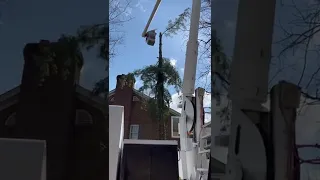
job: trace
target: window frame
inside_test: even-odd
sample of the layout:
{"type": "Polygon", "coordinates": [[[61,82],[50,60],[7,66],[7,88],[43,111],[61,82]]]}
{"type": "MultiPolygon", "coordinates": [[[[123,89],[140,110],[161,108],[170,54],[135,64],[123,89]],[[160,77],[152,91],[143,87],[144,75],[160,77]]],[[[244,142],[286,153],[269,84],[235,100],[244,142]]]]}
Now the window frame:
{"type": "Polygon", "coordinates": [[[129,134],[129,139],[139,139],[140,125],[138,124],[132,124],[130,125],[129,134]],[[133,138],[132,134],[137,134],[137,138],[133,138]],[[137,132],[133,132],[134,127],[137,127],[137,132]]]}
{"type": "Polygon", "coordinates": [[[174,132],[173,129],[173,122],[174,118],[178,118],[179,121],[180,119],[179,120],[180,116],[171,116],[171,138],[180,138],[180,123],[178,120],[178,133],[177,131],[178,135],[179,136],[174,136],[173,133],[174,132]]]}
{"type": "Polygon", "coordinates": [[[141,100],[136,96],[133,96],[132,99],[133,102],[137,102],[141,100]]]}

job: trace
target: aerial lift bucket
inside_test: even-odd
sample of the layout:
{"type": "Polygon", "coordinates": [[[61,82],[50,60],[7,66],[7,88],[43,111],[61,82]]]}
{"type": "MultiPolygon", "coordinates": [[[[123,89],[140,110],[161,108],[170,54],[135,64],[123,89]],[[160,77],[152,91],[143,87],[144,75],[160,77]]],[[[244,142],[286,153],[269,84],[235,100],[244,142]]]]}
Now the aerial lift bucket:
{"type": "Polygon", "coordinates": [[[153,46],[154,46],[156,37],[156,33],[155,30],[150,30],[152,31],[148,31],[146,34],[146,41],[148,45],[153,46]]]}

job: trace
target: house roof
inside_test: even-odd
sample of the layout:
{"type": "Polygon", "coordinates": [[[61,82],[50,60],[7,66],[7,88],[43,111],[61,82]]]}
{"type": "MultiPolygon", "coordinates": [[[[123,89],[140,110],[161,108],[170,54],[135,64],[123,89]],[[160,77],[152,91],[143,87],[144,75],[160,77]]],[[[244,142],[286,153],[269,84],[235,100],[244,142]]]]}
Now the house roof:
{"type": "MultiPolygon", "coordinates": [[[[108,102],[108,101],[101,97],[92,94],[91,91],[77,84],[76,89],[76,94],[79,99],[84,101],[87,102],[91,102],[100,109],[106,110],[108,102]]],[[[17,96],[20,92],[20,85],[0,95],[0,110],[2,110],[18,102],[18,99],[12,98],[17,96]],[[10,99],[11,99],[10,102],[4,103],[3,102],[10,99]]],[[[135,95],[136,95],[146,100],[150,100],[150,97],[139,91],[135,89],[133,89],[135,95]]],[[[175,115],[180,116],[180,113],[170,108],[170,112],[175,115]]],[[[115,88],[114,90],[110,91],[108,96],[112,96],[115,92],[115,88]]]]}
{"type": "MultiPolygon", "coordinates": [[[[140,97],[145,100],[150,100],[148,99],[152,98],[143,93],[133,88],[133,90],[134,94],[140,97]]],[[[175,115],[178,116],[182,115],[181,114],[175,110],[171,108],[170,107],[170,112],[175,115]]],[[[110,91],[109,92],[108,97],[109,97],[115,94],[115,89],[114,89],[110,91]]]]}
{"type": "MultiPolygon", "coordinates": [[[[90,90],[87,89],[79,85],[77,85],[76,88],[76,97],[82,101],[87,102],[91,104],[95,107],[102,110],[102,111],[107,112],[108,105],[108,101],[103,98],[102,97],[93,95],[90,90]]],[[[18,98],[14,98],[20,93],[20,86],[18,86],[0,95],[0,111],[18,102],[18,98]],[[10,100],[9,102],[3,103],[4,102],[8,100],[10,100]]]]}

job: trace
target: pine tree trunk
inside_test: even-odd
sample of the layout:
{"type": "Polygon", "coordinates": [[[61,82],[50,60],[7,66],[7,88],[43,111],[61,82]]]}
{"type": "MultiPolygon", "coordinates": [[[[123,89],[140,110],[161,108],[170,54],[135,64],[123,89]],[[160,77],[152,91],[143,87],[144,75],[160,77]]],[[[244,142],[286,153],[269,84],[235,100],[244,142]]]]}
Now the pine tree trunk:
{"type": "Polygon", "coordinates": [[[156,95],[158,111],[157,115],[159,124],[159,138],[163,140],[167,139],[166,135],[165,120],[163,115],[164,113],[164,86],[163,67],[162,48],[162,34],[160,31],[159,38],[159,55],[158,64],[157,83],[156,88],[157,90],[156,95]]]}

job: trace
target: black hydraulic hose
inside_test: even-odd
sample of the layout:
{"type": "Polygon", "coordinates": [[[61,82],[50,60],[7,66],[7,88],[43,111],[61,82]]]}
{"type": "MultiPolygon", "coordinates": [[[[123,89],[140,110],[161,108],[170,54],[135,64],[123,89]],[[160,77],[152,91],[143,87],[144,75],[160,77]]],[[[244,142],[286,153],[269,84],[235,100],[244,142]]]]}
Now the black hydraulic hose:
{"type": "MultiPolygon", "coordinates": [[[[196,120],[197,115],[196,104],[197,102],[195,97],[194,103],[192,103],[194,110],[194,118],[192,126],[190,130],[188,131],[191,132],[194,130],[195,130],[196,121],[197,119],[196,120]]],[[[202,121],[204,125],[204,123],[205,114],[203,111],[202,116],[202,121]]],[[[196,139],[195,132],[193,138],[193,139],[195,143],[196,139]]],[[[200,110],[204,111],[203,109],[200,110]]]]}
{"type": "Polygon", "coordinates": [[[209,166],[208,173],[208,178],[206,179],[210,180],[211,178],[211,170],[212,158],[210,154],[209,166]]]}
{"type": "MultiPolygon", "coordinates": [[[[196,109],[196,97],[193,104],[192,100],[191,102],[193,106],[194,113],[194,117],[191,129],[189,130],[189,134],[190,133],[195,130],[196,118],[197,114],[196,109]]],[[[196,138],[195,134],[197,133],[194,133],[193,136],[193,141],[196,142],[196,138]]]]}

